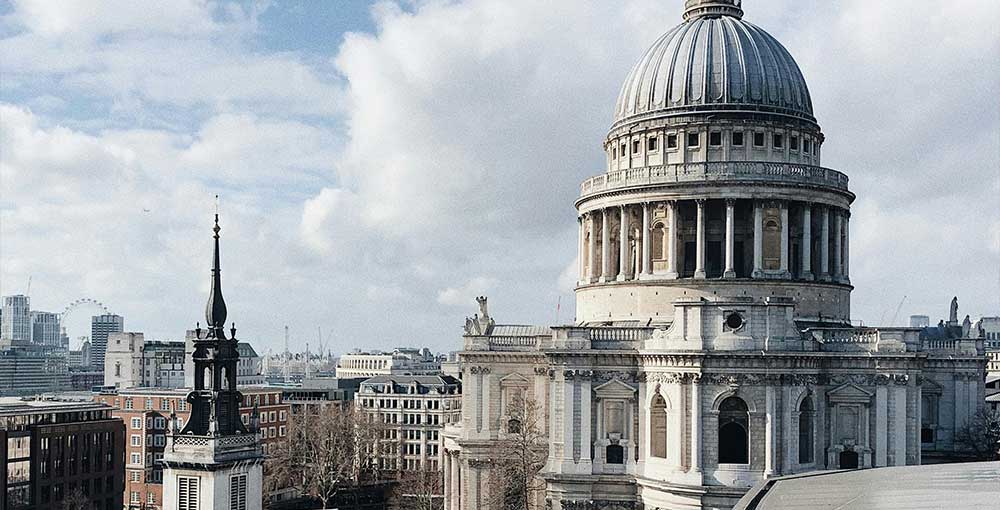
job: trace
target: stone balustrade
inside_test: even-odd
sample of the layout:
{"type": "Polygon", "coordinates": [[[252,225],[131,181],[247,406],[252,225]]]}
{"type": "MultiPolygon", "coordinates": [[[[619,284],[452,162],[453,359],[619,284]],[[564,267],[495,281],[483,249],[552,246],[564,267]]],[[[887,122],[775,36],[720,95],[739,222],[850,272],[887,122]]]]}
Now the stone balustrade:
{"type": "Polygon", "coordinates": [[[589,178],[581,184],[581,198],[599,192],[642,185],[682,183],[713,181],[727,181],[742,182],[749,181],[802,183],[823,185],[846,191],[848,187],[848,177],[839,171],[817,166],[803,164],[747,161],[724,161],[722,162],[702,162],[646,167],[612,171],[589,178]]]}
{"type": "Polygon", "coordinates": [[[513,336],[490,336],[488,342],[489,350],[494,351],[507,351],[532,350],[537,347],[537,341],[535,337],[513,336]]]}

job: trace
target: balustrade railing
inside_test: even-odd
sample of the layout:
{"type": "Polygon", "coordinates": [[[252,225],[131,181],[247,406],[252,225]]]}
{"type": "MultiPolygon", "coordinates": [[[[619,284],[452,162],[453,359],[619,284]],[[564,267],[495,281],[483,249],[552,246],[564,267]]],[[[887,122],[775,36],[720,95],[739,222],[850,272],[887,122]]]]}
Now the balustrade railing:
{"type": "Polygon", "coordinates": [[[817,166],[791,163],[742,161],[728,161],[724,162],[705,162],[667,165],[618,170],[609,172],[589,178],[581,184],[581,196],[626,187],[654,184],[662,184],[707,181],[745,181],[793,182],[824,185],[844,190],[848,190],[848,177],[839,171],[817,166]]]}
{"type": "Polygon", "coordinates": [[[589,330],[589,337],[592,342],[622,342],[643,341],[650,338],[652,330],[647,328],[593,328],[589,330]]]}
{"type": "Polygon", "coordinates": [[[537,341],[535,337],[525,336],[491,336],[489,339],[489,346],[491,350],[518,349],[531,348],[535,348],[537,344],[537,341]]]}

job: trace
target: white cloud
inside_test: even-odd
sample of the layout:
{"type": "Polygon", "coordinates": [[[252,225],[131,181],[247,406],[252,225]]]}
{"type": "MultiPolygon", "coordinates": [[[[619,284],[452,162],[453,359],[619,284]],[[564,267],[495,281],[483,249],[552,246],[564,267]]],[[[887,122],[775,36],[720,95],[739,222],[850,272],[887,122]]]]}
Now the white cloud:
{"type": "MultiPolygon", "coordinates": [[[[573,206],[581,180],[603,171],[601,146],[621,80],[653,39],[680,20],[681,1],[631,0],[621,3],[556,0],[539,9],[537,2],[472,0],[464,2],[382,2],[376,8],[376,32],[348,35],[335,56],[264,48],[258,8],[211,2],[170,3],[169,13],[127,2],[113,12],[45,2],[13,4],[0,45],[6,105],[0,108],[0,274],[4,293],[33,275],[37,303],[63,303],[82,296],[99,298],[129,316],[131,326],[168,338],[197,320],[207,282],[208,217],[214,192],[223,194],[224,275],[230,308],[246,334],[279,343],[284,323],[311,336],[317,325],[333,333],[333,349],[415,342],[446,350],[459,344],[461,317],[475,311],[473,297],[487,292],[499,321],[550,323],[560,294],[563,320],[569,318],[576,270],[576,229],[573,206]]],[[[747,18],[783,40],[804,70],[825,135],[824,164],[848,173],[858,198],[851,221],[855,315],[871,323],[908,294],[906,313],[937,313],[957,293],[967,314],[995,313],[995,270],[1000,244],[997,186],[997,41],[991,24],[1000,8],[995,2],[938,3],[915,9],[912,1],[783,1],[748,3],[747,18]]]]}
{"type": "Polygon", "coordinates": [[[497,280],[493,278],[482,276],[478,276],[469,280],[463,285],[459,287],[450,287],[443,289],[438,292],[437,299],[438,303],[445,305],[459,307],[464,307],[468,308],[477,296],[481,296],[486,294],[496,286],[497,280]]]}

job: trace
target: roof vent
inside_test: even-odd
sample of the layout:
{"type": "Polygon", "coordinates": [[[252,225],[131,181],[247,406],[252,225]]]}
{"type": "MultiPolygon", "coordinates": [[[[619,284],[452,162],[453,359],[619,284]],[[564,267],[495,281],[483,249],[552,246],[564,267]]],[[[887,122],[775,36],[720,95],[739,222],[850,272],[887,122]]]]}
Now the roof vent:
{"type": "Polygon", "coordinates": [[[686,21],[702,17],[709,17],[716,18],[724,16],[731,16],[741,20],[744,11],[740,8],[742,0],[686,0],[685,5],[685,11],[682,18],[686,21]]]}

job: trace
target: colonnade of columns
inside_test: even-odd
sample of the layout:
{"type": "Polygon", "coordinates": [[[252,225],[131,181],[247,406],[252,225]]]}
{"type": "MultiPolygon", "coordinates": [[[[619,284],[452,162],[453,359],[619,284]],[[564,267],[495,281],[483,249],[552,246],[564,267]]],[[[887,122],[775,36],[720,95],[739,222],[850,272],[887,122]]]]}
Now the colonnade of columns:
{"type": "Polygon", "coordinates": [[[444,510],[463,510],[466,506],[463,497],[460,460],[458,452],[448,451],[443,451],[442,460],[442,467],[444,483],[443,490],[443,506],[444,510]]]}
{"type": "MultiPolygon", "coordinates": [[[[639,279],[675,279],[680,277],[681,271],[678,265],[681,255],[678,241],[683,224],[679,211],[680,201],[673,200],[664,202],[648,202],[590,210],[578,217],[579,231],[579,279],[582,284],[639,279]],[[652,256],[653,210],[659,207],[665,209],[665,228],[666,244],[661,251],[660,268],[655,268],[652,256]],[[611,245],[614,218],[618,220],[618,249],[611,245]],[[635,213],[641,216],[641,227],[632,227],[630,217],[635,213]],[[617,263],[617,271],[613,274],[613,261],[617,263]]],[[[849,210],[811,203],[768,200],[753,200],[752,238],[753,242],[753,265],[749,277],[849,282],[849,210]],[[798,234],[800,263],[795,276],[790,269],[790,247],[792,240],[790,224],[790,207],[794,204],[800,211],[800,228],[798,234]],[[765,230],[780,230],[777,246],[765,246],[765,230]],[[818,233],[818,267],[813,268],[813,241],[818,233]],[[814,234],[813,224],[814,212],[818,215],[819,232],[814,234]],[[765,209],[771,212],[765,217],[765,209]]],[[[686,257],[695,257],[693,279],[706,279],[707,225],[707,208],[713,200],[695,199],[696,210],[694,230],[695,246],[694,253],[685,253],[686,257]]],[[[737,278],[736,249],[737,199],[725,199],[724,262],[723,279],[737,278]]]]}

